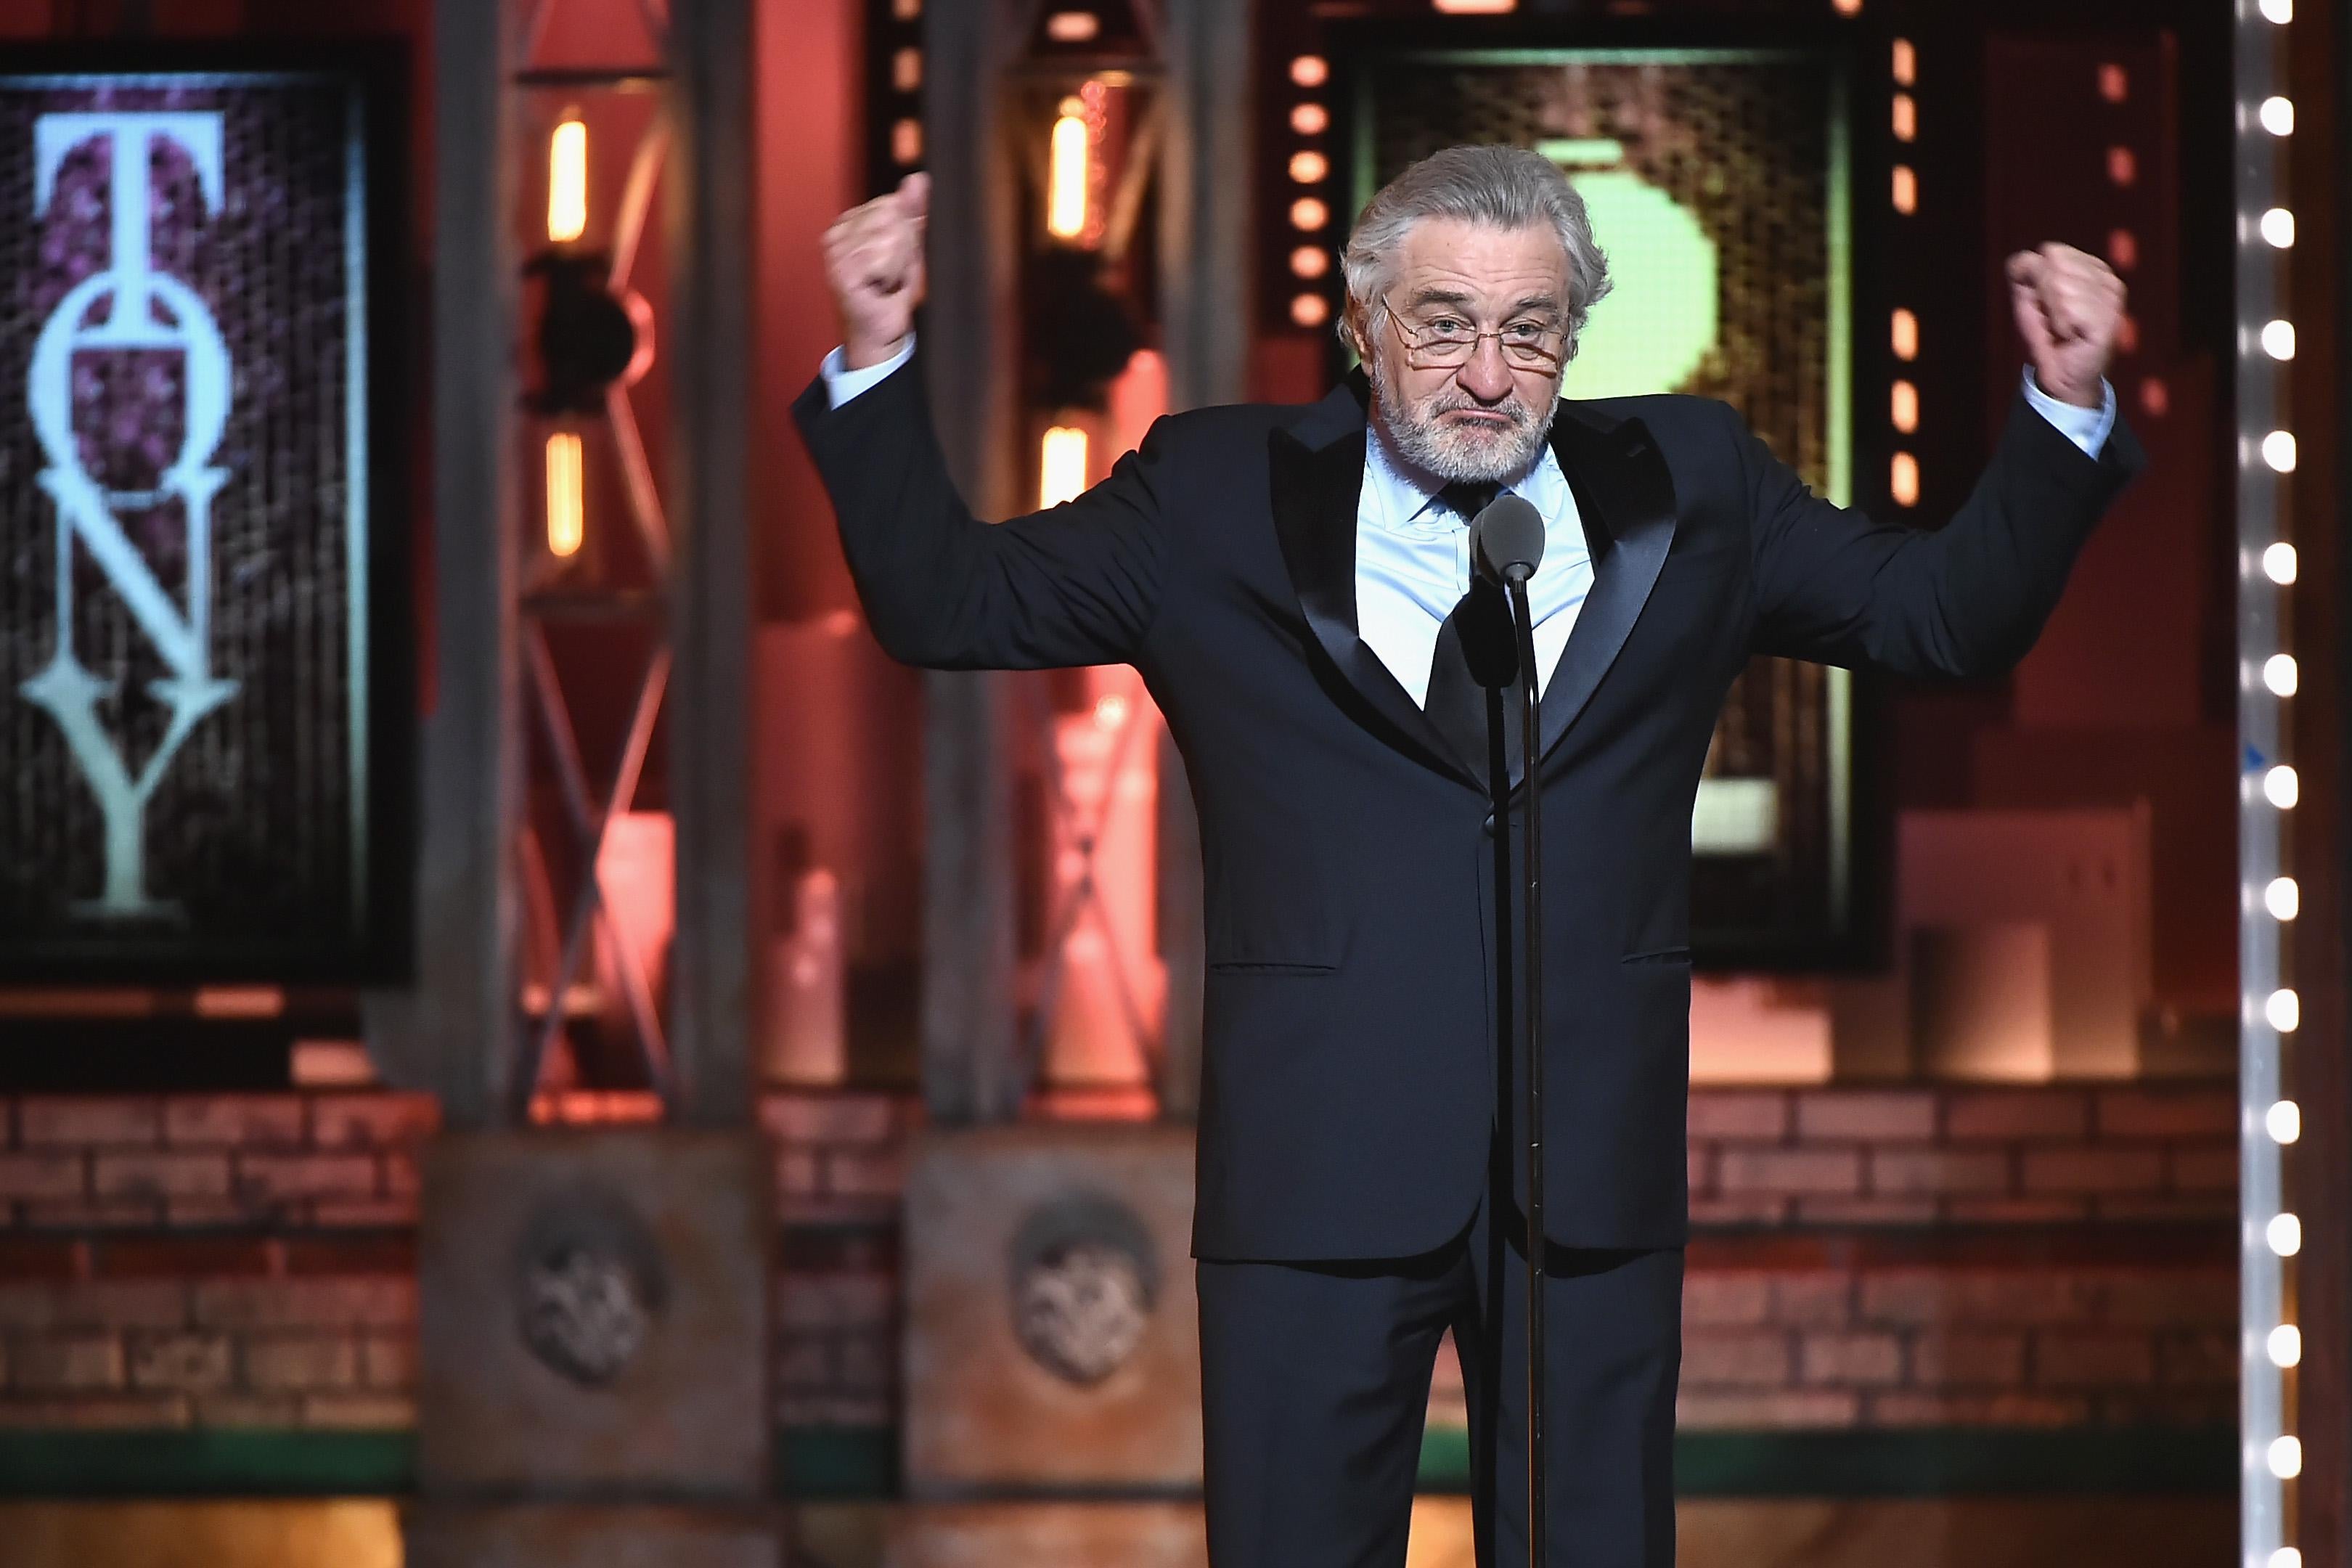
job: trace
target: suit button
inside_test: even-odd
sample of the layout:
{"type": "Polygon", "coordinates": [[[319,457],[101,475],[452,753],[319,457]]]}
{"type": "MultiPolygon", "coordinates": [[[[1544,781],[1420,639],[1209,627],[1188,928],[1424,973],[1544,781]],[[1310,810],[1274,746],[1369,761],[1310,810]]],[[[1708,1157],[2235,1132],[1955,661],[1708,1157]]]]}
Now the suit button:
{"type": "Polygon", "coordinates": [[[1495,836],[1496,825],[1494,814],[1490,810],[1484,818],[1481,830],[1484,837],[1491,839],[1495,836]]]}

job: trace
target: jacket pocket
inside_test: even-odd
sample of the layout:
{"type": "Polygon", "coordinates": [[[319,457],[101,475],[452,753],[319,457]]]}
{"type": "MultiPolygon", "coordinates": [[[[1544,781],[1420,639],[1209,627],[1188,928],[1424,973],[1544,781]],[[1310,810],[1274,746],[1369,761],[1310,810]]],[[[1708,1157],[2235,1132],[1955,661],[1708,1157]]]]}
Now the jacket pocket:
{"type": "Polygon", "coordinates": [[[1328,973],[1340,967],[1343,960],[1340,922],[1334,918],[1335,889],[1312,833],[1303,831],[1286,836],[1266,834],[1216,858],[1207,866],[1204,893],[1204,961],[1209,970],[1226,973],[1328,973]]]}
{"type": "Polygon", "coordinates": [[[1337,973],[1339,966],[1333,963],[1226,959],[1212,959],[1205,963],[1208,972],[1222,973],[1244,973],[1322,975],[1337,973]]]}

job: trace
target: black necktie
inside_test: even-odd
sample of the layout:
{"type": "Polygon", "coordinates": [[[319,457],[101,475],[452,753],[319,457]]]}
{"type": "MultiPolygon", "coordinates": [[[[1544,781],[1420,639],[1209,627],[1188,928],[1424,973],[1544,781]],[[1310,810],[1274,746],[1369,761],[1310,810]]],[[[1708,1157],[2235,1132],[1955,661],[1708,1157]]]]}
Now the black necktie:
{"type": "Polygon", "coordinates": [[[1438,493],[1438,499],[1457,512],[1466,523],[1474,521],[1500,494],[1502,487],[1495,481],[1467,481],[1456,480],[1443,486],[1438,493]]]}
{"type": "MultiPolygon", "coordinates": [[[[1507,767],[1516,774],[1521,752],[1517,717],[1522,688],[1516,678],[1516,637],[1506,596],[1496,585],[1474,575],[1471,586],[1443,623],[1435,647],[1424,709],[1434,724],[1483,778],[1491,770],[1488,689],[1508,680],[1501,703],[1507,767]]],[[[1440,490],[1439,499],[1468,521],[1475,519],[1502,489],[1494,482],[1454,481],[1440,490]]]]}

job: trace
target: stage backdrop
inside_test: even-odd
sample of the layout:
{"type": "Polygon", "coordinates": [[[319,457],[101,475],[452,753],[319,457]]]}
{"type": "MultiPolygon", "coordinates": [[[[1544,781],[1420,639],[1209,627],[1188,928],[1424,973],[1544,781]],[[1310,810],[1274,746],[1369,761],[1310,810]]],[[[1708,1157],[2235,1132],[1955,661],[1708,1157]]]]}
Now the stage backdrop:
{"type": "Polygon", "coordinates": [[[395,973],[404,959],[409,652],[396,590],[405,574],[389,450],[389,289],[401,267],[371,214],[388,216],[396,68],[379,55],[252,69],[152,69],[148,60],[16,56],[0,80],[0,971],[19,981],[354,979],[395,973]]]}
{"type": "MultiPolygon", "coordinates": [[[[1614,286],[1591,314],[1562,389],[1571,398],[1677,391],[1723,398],[1817,491],[1843,503],[1852,500],[1848,114],[1843,58],[1832,48],[1615,47],[1459,48],[1370,28],[1352,34],[1339,60],[1355,208],[1411,161],[1454,142],[1508,142],[1541,150],[1565,169],[1587,203],[1614,286]]],[[[1857,794],[1855,680],[1847,672],[1781,660],[1756,660],[1734,687],[1717,731],[1694,812],[1693,942],[1698,962],[1726,966],[1837,964],[1866,958],[1877,894],[1870,883],[1874,837],[1857,794]]]]}

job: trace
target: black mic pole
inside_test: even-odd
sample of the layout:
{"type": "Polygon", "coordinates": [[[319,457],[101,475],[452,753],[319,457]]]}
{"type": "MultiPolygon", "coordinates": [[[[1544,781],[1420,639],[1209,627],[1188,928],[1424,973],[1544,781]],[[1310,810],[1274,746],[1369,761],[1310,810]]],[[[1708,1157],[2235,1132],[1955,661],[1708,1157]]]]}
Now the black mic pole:
{"type": "MultiPolygon", "coordinates": [[[[1520,1013],[1525,1049],[1527,1321],[1527,1519],[1530,1564],[1547,1568],[1544,1277],[1542,1045],[1539,763],[1541,760],[1539,674],[1534,649],[1528,584],[1545,552],[1545,527],[1540,514],[1525,499],[1506,494],[1486,507],[1472,525],[1471,552],[1475,572],[1507,591],[1522,704],[1521,777],[1525,904],[1521,925],[1524,1005],[1520,1013]]],[[[1497,843],[1497,906],[1507,907],[1507,855],[1497,843]]],[[[1496,807],[1498,841],[1507,839],[1510,827],[1500,802],[1496,807]]],[[[1497,970],[1507,973],[1507,947],[1498,940],[1497,970]]],[[[1507,992],[1498,994],[1498,1005],[1508,1010],[1507,992]]],[[[1494,752],[1503,750],[1499,733],[1491,741],[1494,752]]],[[[1490,723],[1500,705],[1489,703],[1490,723]]]]}
{"type": "Polygon", "coordinates": [[[1528,1380],[1528,1522],[1532,1568],[1547,1568],[1545,1426],[1544,1198],[1540,804],[1538,775],[1541,751],[1538,689],[1527,578],[1532,570],[1515,563],[1508,571],[1507,582],[1523,680],[1522,723],[1522,803],[1525,902],[1522,920],[1524,986],[1522,1022],[1526,1043],[1525,1106],[1527,1130],[1528,1380]]]}

